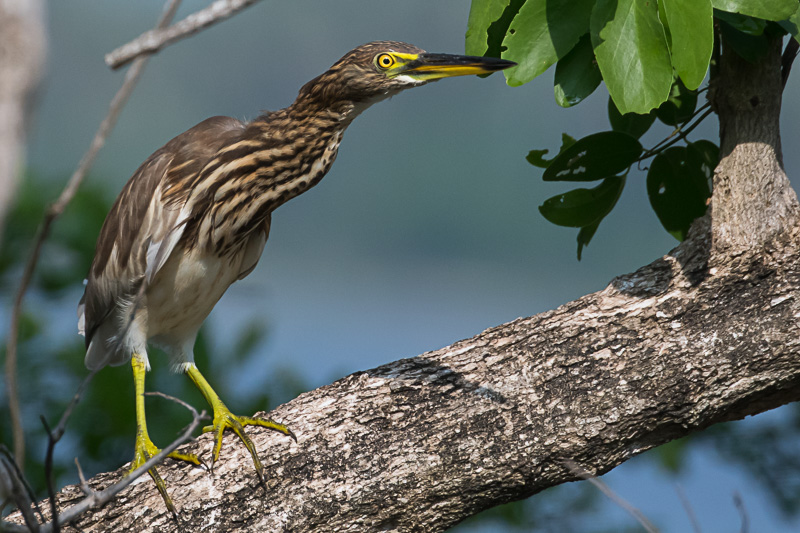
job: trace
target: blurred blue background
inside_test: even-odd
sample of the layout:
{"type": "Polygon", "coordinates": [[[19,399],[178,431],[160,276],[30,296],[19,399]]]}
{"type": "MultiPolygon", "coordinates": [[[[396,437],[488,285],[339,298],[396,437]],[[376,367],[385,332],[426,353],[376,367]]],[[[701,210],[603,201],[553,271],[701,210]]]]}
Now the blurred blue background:
{"type": "MultiPolygon", "coordinates": [[[[529,149],[558,149],[562,131],[578,137],[606,128],[606,91],[602,88],[575,109],[561,109],[553,102],[552,70],[530,84],[512,90],[499,75],[448,80],[406,92],[367,111],[347,130],[334,168],[317,187],[276,211],[266,253],[254,273],[231,288],[209,318],[215,360],[230,357],[236,331],[254,323],[269,331],[253,356],[226,376],[236,385],[230,407],[262,386],[267,372],[290,376],[312,389],[355,371],[441,347],[517,317],[536,314],[603,287],[613,278],[659,258],[677,244],[661,227],[647,200],[643,172],[633,174],[615,211],[604,221],[579,263],[576,258],[576,230],[553,226],[540,216],[536,207],[545,199],[566,189],[563,184],[542,182],[540,172],[523,159],[529,149]]],[[[392,3],[357,0],[260,2],[243,13],[154,55],[89,178],[112,200],[141,161],[172,137],[212,114],[251,119],[261,110],[289,106],[301,86],[359,43],[386,39],[408,41],[429,51],[463,53],[469,0],[412,0],[392,3]]],[[[48,183],[42,194],[54,199],[83,154],[124,75],[104,66],[103,55],[154,26],[162,1],[110,2],[71,0],[50,3],[48,72],[39,97],[28,150],[28,169],[48,183]]],[[[741,518],[732,500],[735,492],[742,494],[752,531],[798,532],[800,521],[781,514],[767,491],[709,444],[698,443],[685,452],[680,475],[674,476],[645,454],[613,471],[603,479],[668,533],[692,529],[675,487],[679,482],[706,533],[740,530],[741,518]]],[[[577,531],[638,530],[619,507],[601,500],[592,512],[570,524],[577,531]]],[[[83,288],[77,282],[49,312],[51,338],[75,340],[74,307],[83,288]]],[[[793,76],[786,90],[783,120],[785,141],[797,139],[799,81],[793,76]]],[[[511,527],[497,517],[460,526],[462,531],[491,531],[511,527]]],[[[738,424],[782,423],[789,415],[779,410],[738,424]]],[[[716,122],[710,119],[689,138],[717,140],[716,122]]],[[[558,509],[570,511],[576,488],[560,488],[558,509]]],[[[795,175],[800,161],[790,143],[785,148],[787,174],[795,175]]],[[[177,18],[204,7],[207,2],[185,1],[177,18]]],[[[649,147],[670,131],[664,126],[643,139],[649,147]]],[[[166,374],[167,360],[152,358],[159,374],[166,374]]],[[[292,398],[288,391],[272,397],[281,403],[292,398]]]]}

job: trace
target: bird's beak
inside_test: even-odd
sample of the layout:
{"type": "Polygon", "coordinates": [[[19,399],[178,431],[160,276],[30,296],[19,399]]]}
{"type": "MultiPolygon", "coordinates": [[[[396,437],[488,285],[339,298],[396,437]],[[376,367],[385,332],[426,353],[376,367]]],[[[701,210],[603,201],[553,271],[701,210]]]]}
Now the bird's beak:
{"type": "Polygon", "coordinates": [[[490,57],[466,56],[458,55],[430,53],[423,53],[405,64],[401,74],[420,81],[429,81],[447,77],[470,75],[486,74],[516,66],[516,62],[490,57]]]}

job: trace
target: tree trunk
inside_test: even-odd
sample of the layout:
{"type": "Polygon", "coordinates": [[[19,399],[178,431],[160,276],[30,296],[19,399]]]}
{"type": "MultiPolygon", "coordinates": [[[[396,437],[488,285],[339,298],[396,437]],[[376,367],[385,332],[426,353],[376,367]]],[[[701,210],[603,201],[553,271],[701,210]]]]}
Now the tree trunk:
{"type": "MultiPolygon", "coordinates": [[[[226,437],[222,456],[213,473],[181,464],[166,464],[159,467],[188,531],[442,531],[477,512],[578,478],[564,463],[572,460],[594,474],[602,474],[641,452],[719,422],[738,419],[800,399],[800,300],[800,257],[796,198],[781,167],[778,125],[780,101],[780,49],[777,43],[761,67],[742,64],[723,50],[715,103],[720,114],[723,158],[716,174],[712,213],[694,223],[689,239],[664,257],[634,273],[614,279],[607,288],[545,313],[502,325],[438,351],[352,375],[279,406],[270,416],[293,427],[299,442],[264,430],[250,430],[267,470],[266,487],[259,486],[247,451],[230,436],[226,437]]],[[[150,480],[146,478],[104,508],[85,514],[74,524],[83,531],[178,531],[150,480]]],[[[206,434],[184,449],[209,457],[213,440],[206,434]]],[[[91,487],[101,489],[124,476],[124,469],[90,479],[91,487]]],[[[57,496],[63,509],[83,497],[74,485],[57,496]]]]}
{"type": "Polygon", "coordinates": [[[722,159],[715,172],[712,210],[713,245],[715,254],[725,254],[761,246],[797,225],[798,201],[783,168],[779,122],[782,92],[781,59],[781,40],[776,38],[764,60],[756,64],[750,63],[731,51],[727,51],[724,41],[719,68],[719,76],[713,88],[713,104],[720,118],[720,154],[722,159]]]}
{"type": "Polygon", "coordinates": [[[3,0],[0,4],[0,236],[8,206],[13,198],[23,157],[23,150],[31,99],[41,77],[46,45],[44,22],[44,6],[42,0],[3,0]]]}

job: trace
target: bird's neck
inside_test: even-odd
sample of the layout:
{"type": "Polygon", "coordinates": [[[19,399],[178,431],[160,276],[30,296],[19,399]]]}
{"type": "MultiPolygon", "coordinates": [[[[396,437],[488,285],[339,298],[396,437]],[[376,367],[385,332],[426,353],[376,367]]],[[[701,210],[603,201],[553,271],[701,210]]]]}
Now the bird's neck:
{"type": "Polygon", "coordinates": [[[260,200],[270,212],[289,200],[303,193],[318,183],[327,173],[337,156],[339,145],[345,130],[365,107],[351,102],[337,102],[327,105],[301,96],[289,107],[281,111],[260,117],[251,123],[248,129],[256,131],[255,135],[263,143],[263,147],[271,157],[263,162],[257,172],[261,191],[260,200]]]}
{"type": "Polygon", "coordinates": [[[348,102],[325,105],[301,94],[292,106],[279,111],[263,115],[249,123],[241,139],[218,153],[214,163],[217,171],[209,175],[213,183],[214,213],[206,222],[217,250],[238,247],[248,235],[263,225],[273,210],[317,184],[326,174],[335,160],[343,132],[352,121],[366,106],[348,102]],[[230,169],[222,176],[219,172],[226,168],[230,169]]]}

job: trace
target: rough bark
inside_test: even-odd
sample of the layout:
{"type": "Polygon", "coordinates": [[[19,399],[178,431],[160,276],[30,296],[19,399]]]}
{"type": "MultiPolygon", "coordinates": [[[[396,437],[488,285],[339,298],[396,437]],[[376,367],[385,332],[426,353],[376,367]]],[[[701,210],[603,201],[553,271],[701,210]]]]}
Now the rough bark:
{"type": "Polygon", "coordinates": [[[723,254],[758,246],[785,232],[797,224],[798,200],[783,169],[779,123],[783,82],[781,75],[781,40],[775,39],[769,52],[761,62],[752,64],[733,53],[722,52],[720,59],[719,75],[714,84],[712,101],[720,120],[720,153],[722,158],[714,176],[713,219],[713,243],[715,254],[723,254]]]}
{"type": "MultiPolygon", "coordinates": [[[[724,157],[715,180],[713,212],[696,223],[688,240],[669,254],[634,273],[616,278],[607,288],[546,313],[505,324],[440,350],[355,374],[282,405],[269,415],[293,427],[298,443],[271,432],[250,430],[267,468],[266,487],[259,486],[247,452],[231,437],[226,437],[223,456],[213,473],[176,463],[159,467],[188,531],[440,531],[490,506],[535,494],[548,487],[576,479],[564,462],[571,459],[593,473],[603,473],[645,450],[719,422],[741,418],[800,399],[800,300],[800,261],[796,201],[781,168],[777,116],[759,102],[749,117],[721,117],[724,157]],[[769,125],[768,136],[754,134],[769,125]]],[[[116,501],[81,518],[75,525],[82,531],[178,531],[149,479],[143,479],[116,501]]],[[[717,105],[720,113],[737,113],[751,92],[736,85],[756,84],[760,102],[780,102],[780,88],[767,77],[730,77],[717,105]]],[[[205,435],[184,449],[208,456],[213,442],[205,435]]],[[[91,479],[94,488],[105,487],[125,474],[123,469],[91,479]]],[[[59,493],[62,508],[82,497],[74,485],[59,493]]],[[[773,65],[779,51],[777,46],[768,59],[773,65]]]]}

